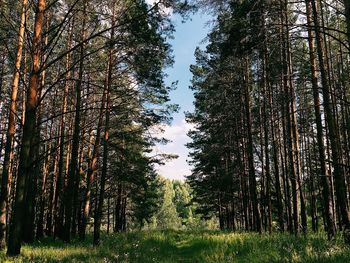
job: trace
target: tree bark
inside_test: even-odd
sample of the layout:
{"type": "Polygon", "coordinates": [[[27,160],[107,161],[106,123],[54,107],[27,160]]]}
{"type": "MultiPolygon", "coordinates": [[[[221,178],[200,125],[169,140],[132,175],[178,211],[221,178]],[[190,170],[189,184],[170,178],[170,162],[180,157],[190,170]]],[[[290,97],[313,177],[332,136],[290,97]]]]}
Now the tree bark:
{"type": "MultiPolygon", "coordinates": [[[[94,238],[93,242],[94,246],[98,246],[100,243],[100,230],[102,218],[102,213],[104,200],[105,190],[105,186],[107,174],[108,157],[109,137],[109,133],[110,111],[110,96],[112,81],[112,74],[113,52],[113,48],[112,46],[109,52],[108,71],[107,83],[106,102],[105,125],[104,137],[103,144],[103,160],[101,176],[100,181],[100,191],[98,199],[98,204],[95,212],[94,233],[94,238]]],[[[112,40],[114,35],[114,30],[112,30],[111,35],[112,40]]],[[[114,9],[113,12],[114,14],[114,9]]]]}
{"type": "Polygon", "coordinates": [[[332,203],[330,195],[329,176],[325,160],[325,151],[323,129],[321,116],[320,101],[317,76],[316,69],[316,63],[315,50],[313,36],[311,28],[311,0],[306,0],[307,21],[308,25],[308,33],[309,55],[311,71],[311,78],[313,95],[315,116],[316,124],[317,142],[319,157],[321,173],[320,180],[322,187],[322,194],[324,214],[326,221],[326,229],[328,234],[328,238],[332,238],[335,234],[335,227],[333,219],[332,210],[332,203]]]}
{"type": "Polygon", "coordinates": [[[11,176],[10,165],[13,159],[13,144],[16,128],[16,123],[17,99],[18,89],[20,77],[20,67],[21,67],[25,30],[25,23],[27,10],[28,0],[22,0],[22,8],[20,20],[20,25],[18,37],[18,41],[17,52],[15,62],[15,66],[11,86],[11,98],[8,121],[9,121],[7,131],[5,149],[3,167],[2,177],[1,182],[0,205],[0,249],[4,249],[5,245],[7,224],[7,213],[8,189],[9,179],[11,176]]]}
{"type": "Polygon", "coordinates": [[[333,114],[331,100],[330,88],[328,80],[328,74],[324,64],[324,52],[320,30],[320,25],[319,21],[317,5],[315,0],[311,0],[313,15],[313,19],[315,27],[315,31],[317,51],[321,76],[322,89],[326,121],[328,125],[331,153],[334,170],[335,190],[336,200],[339,207],[342,222],[344,226],[344,233],[345,241],[350,245],[350,221],[348,209],[347,204],[347,197],[345,181],[345,176],[341,161],[342,159],[341,154],[341,150],[340,139],[337,132],[336,122],[333,114]]]}
{"type": "Polygon", "coordinates": [[[29,85],[26,105],[25,124],[24,122],[23,132],[19,162],[16,190],[12,223],[10,227],[8,246],[7,254],[10,256],[15,256],[20,254],[22,229],[24,217],[23,217],[26,207],[25,192],[27,179],[29,175],[28,173],[30,169],[29,165],[31,145],[32,141],[32,135],[34,134],[36,125],[36,112],[38,104],[38,93],[40,74],[40,58],[42,38],[42,31],[45,17],[46,1],[44,0],[37,0],[33,39],[32,48],[33,52],[32,57],[32,68],[29,81],[29,85]]]}
{"type": "Polygon", "coordinates": [[[346,20],[347,32],[348,45],[350,46],[350,1],[348,0],[343,0],[345,8],[345,16],[346,20]]]}
{"type": "MultiPolygon", "coordinates": [[[[80,139],[81,105],[81,92],[83,79],[84,67],[84,62],[85,46],[83,43],[80,48],[79,61],[79,69],[78,78],[77,82],[75,86],[76,102],[75,107],[75,115],[73,136],[72,149],[69,167],[68,178],[67,186],[65,191],[64,204],[65,209],[64,210],[65,220],[63,236],[63,240],[67,242],[71,242],[72,218],[73,214],[73,210],[74,201],[73,203],[74,189],[76,184],[77,176],[78,171],[77,171],[79,148],[80,139]]],[[[84,0],[83,7],[83,13],[81,37],[81,41],[84,41],[85,37],[86,9],[86,3],[84,0]]]]}
{"type": "MultiPolygon", "coordinates": [[[[65,139],[66,131],[65,133],[66,126],[67,100],[68,95],[70,86],[69,80],[71,76],[70,66],[71,62],[71,57],[69,52],[66,56],[66,63],[65,67],[67,72],[65,78],[65,86],[63,94],[63,98],[59,129],[59,148],[58,167],[57,174],[54,181],[55,186],[53,196],[54,196],[53,205],[54,231],[54,236],[62,238],[63,226],[63,195],[64,191],[63,190],[65,174],[64,162],[65,160],[65,139]]],[[[74,20],[69,29],[68,39],[67,44],[67,49],[70,49],[72,40],[73,32],[72,28],[74,24],[74,20]]]]}
{"type": "Polygon", "coordinates": [[[101,139],[101,132],[103,120],[103,115],[105,108],[105,104],[107,88],[106,84],[105,89],[103,95],[102,100],[96,132],[96,136],[92,156],[88,163],[87,181],[86,186],[86,190],[84,196],[83,205],[83,209],[82,226],[80,234],[80,238],[83,239],[85,238],[87,222],[88,221],[90,212],[91,192],[92,185],[94,181],[95,175],[98,169],[98,158],[100,149],[101,139]]]}
{"type": "Polygon", "coordinates": [[[245,87],[244,96],[245,102],[246,126],[247,124],[248,154],[249,176],[249,190],[253,208],[253,210],[254,230],[260,233],[262,231],[260,211],[258,202],[256,181],[254,163],[253,145],[252,130],[251,114],[250,105],[249,82],[249,76],[248,63],[246,60],[245,79],[245,84],[244,82],[245,87]]]}

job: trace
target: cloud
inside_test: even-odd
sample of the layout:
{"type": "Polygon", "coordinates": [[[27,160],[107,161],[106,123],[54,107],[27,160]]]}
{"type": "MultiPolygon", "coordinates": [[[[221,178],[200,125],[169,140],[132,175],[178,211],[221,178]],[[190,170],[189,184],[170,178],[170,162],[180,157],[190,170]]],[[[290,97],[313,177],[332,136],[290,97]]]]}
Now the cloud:
{"type": "MultiPolygon", "coordinates": [[[[165,131],[162,133],[158,133],[157,137],[163,137],[172,141],[166,145],[157,144],[154,148],[152,152],[158,154],[160,153],[175,154],[179,156],[179,158],[172,160],[168,162],[163,166],[157,166],[158,173],[163,176],[170,179],[184,180],[186,176],[191,174],[191,168],[188,164],[186,160],[187,160],[189,152],[185,144],[191,141],[187,134],[192,128],[193,130],[193,125],[189,124],[183,119],[179,123],[172,125],[164,125],[160,127],[165,131]]],[[[161,129],[158,127],[158,131],[161,129]]]]}
{"type": "Polygon", "coordinates": [[[187,123],[185,120],[182,120],[180,124],[174,125],[167,125],[165,126],[165,130],[163,134],[163,136],[169,139],[170,140],[174,140],[179,138],[179,137],[183,138],[187,137],[188,139],[187,134],[193,128],[192,124],[187,123]]]}

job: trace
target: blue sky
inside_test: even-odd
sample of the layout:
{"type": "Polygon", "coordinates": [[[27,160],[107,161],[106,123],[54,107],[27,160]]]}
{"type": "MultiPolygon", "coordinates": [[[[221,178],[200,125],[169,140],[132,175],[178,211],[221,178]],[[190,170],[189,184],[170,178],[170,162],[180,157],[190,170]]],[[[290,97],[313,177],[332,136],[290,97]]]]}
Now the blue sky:
{"type": "Polygon", "coordinates": [[[191,129],[191,125],[186,123],[184,111],[193,111],[193,92],[189,89],[191,77],[191,73],[189,69],[190,65],[195,63],[194,52],[197,46],[204,46],[203,41],[210,29],[207,25],[210,17],[198,13],[191,16],[192,17],[183,24],[180,17],[174,16],[173,19],[176,26],[176,31],[174,35],[174,40],[171,40],[175,62],[173,67],[166,70],[168,77],[166,81],[169,85],[174,81],[178,81],[178,88],[171,93],[171,102],[178,104],[181,108],[179,113],[175,114],[172,125],[163,127],[165,130],[164,137],[173,141],[167,145],[157,145],[156,152],[177,154],[180,158],[170,161],[165,165],[157,168],[160,175],[170,179],[177,179],[184,180],[185,176],[190,174],[190,168],[186,161],[188,153],[188,149],[184,145],[191,140],[185,134],[191,129]]]}
{"type": "MultiPolygon", "coordinates": [[[[190,65],[195,63],[194,53],[197,46],[203,47],[202,41],[206,36],[209,29],[206,25],[209,18],[202,14],[195,14],[191,16],[191,20],[182,23],[180,18],[176,16],[174,19],[176,27],[175,38],[170,42],[174,50],[175,62],[174,66],[166,70],[169,76],[167,82],[170,83],[175,80],[179,81],[178,89],[171,94],[171,98],[173,102],[179,104],[182,108],[182,110],[193,110],[193,92],[189,89],[191,77],[192,77],[189,69],[190,65]]],[[[184,117],[183,113],[175,115],[175,121],[179,121],[184,117]]]]}

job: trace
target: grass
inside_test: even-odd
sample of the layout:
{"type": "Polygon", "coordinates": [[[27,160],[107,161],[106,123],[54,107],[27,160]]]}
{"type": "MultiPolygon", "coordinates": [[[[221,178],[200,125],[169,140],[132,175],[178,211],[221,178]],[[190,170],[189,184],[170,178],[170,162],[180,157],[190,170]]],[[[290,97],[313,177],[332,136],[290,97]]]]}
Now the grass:
{"type": "Polygon", "coordinates": [[[130,262],[134,263],[159,262],[187,262],[192,263],[213,262],[217,263],[222,262],[296,262],[350,262],[350,248],[345,246],[340,237],[329,242],[323,234],[311,234],[306,237],[297,237],[286,234],[280,234],[276,233],[271,235],[265,234],[261,235],[250,233],[227,233],[216,231],[179,231],[167,230],[160,231],[139,232],[104,236],[101,246],[97,248],[91,247],[91,236],[84,243],[77,240],[69,244],[49,239],[45,239],[30,246],[23,246],[22,255],[16,258],[7,258],[4,252],[0,252],[0,262],[109,262],[130,262]]]}

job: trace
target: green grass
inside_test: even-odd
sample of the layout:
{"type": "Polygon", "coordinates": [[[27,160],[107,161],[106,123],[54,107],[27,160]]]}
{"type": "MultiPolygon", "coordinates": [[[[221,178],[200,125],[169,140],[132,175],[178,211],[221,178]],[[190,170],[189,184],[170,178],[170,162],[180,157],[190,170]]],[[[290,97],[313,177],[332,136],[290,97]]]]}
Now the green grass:
{"type": "Polygon", "coordinates": [[[215,231],[193,231],[189,232],[168,230],[166,231],[156,231],[119,234],[104,236],[101,246],[96,249],[91,246],[91,238],[83,242],[75,241],[69,244],[49,239],[45,239],[30,246],[24,246],[20,257],[12,259],[6,257],[4,252],[0,252],[0,262],[129,262],[189,262],[193,263],[212,262],[245,262],[249,263],[260,262],[350,262],[350,248],[345,246],[340,237],[329,242],[323,234],[311,234],[306,237],[297,237],[286,234],[265,234],[261,235],[250,233],[226,233],[215,231]]]}

